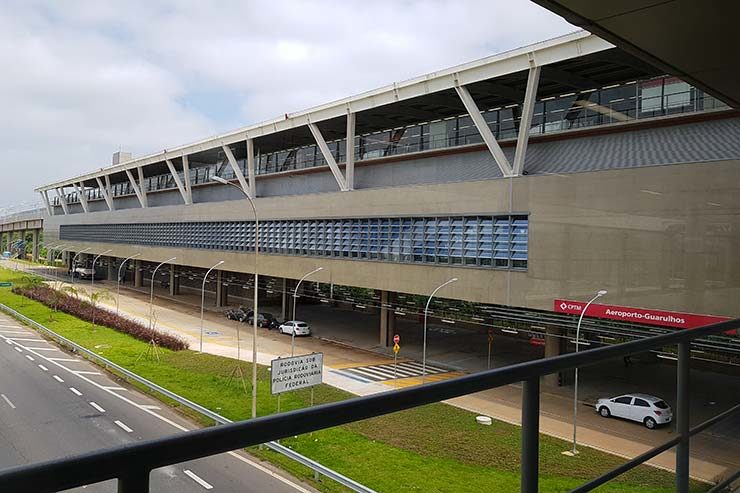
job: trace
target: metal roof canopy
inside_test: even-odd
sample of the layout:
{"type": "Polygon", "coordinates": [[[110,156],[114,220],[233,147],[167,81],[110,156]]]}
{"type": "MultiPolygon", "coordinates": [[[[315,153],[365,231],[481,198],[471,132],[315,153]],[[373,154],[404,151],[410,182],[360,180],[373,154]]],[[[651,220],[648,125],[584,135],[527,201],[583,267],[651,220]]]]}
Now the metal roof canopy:
{"type": "Polygon", "coordinates": [[[659,75],[661,71],[584,30],[436,72],[306,110],[190,144],[132,160],[76,177],[40,187],[36,191],[52,190],[82,182],[89,186],[96,186],[95,178],[108,175],[112,184],[127,180],[124,171],[143,166],[145,177],[167,172],[165,158],[173,161],[177,167],[183,154],[189,155],[193,163],[213,163],[221,159],[221,145],[228,145],[234,149],[237,159],[244,157],[244,141],[253,137],[256,150],[263,153],[315,143],[307,127],[307,123],[316,123],[327,141],[345,138],[347,112],[356,112],[356,134],[369,133],[465,114],[465,109],[454,89],[456,84],[466,85],[481,109],[523,102],[528,70],[532,62],[543,67],[538,95],[544,97],[659,75]]]}
{"type": "Polygon", "coordinates": [[[732,107],[740,108],[740,69],[737,62],[740,58],[740,44],[737,40],[735,31],[740,17],[740,2],[729,0],[634,0],[615,2],[584,0],[532,0],[537,4],[552,11],[571,23],[595,34],[637,57],[687,82],[720,99],[732,107]]]}

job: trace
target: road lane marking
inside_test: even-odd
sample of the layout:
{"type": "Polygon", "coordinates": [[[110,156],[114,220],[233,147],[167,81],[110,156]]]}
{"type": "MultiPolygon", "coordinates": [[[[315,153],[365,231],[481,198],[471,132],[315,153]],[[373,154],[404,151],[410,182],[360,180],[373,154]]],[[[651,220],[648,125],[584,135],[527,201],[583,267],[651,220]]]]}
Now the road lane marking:
{"type": "Polygon", "coordinates": [[[184,470],[184,473],[205,489],[208,490],[213,489],[213,486],[208,483],[204,480],[191,471],[189,470],[184,470]]]}
{"type": "Polygon", "coordinates": [[[78,396],[82,396],[82,393],[80,391],[73,387],[69,387],[70,392],[71,391],[78,396]]]}
{"type": "MultiPolygon", "coordinates": [[[[0,330],[0,333],[5,334],[13,334],[28,335],[32,335],[30,332],[26,331],[6,330],[0,330]]],[[[11,336],[9,337],[13,337],[15,336],[11,336]]]]}
{"type": "Polygon", "coordinates": [[[49,371],[47,367],[41,364],[38,364],[38,366],[41,370],[45,371],[49,371]]]}
{"type": "Polygon", "coordinates": [[[129,433],[131,433],[134,431],[122,422],[118,420],[115,420],[114,423],[125,431],[129,433]]]}
{"type": "Polygon", "coordinates": [[[34,342],[36,342],[45,343],[46,341],[42,339],[21,338],[15,337],[10,337],[9,339],[13,341],[34,342]]]}
{"type": "Polygon", "coordinates": [[[31,361],[35,361],[33,357],[29,355],[25,355],[27,359],[29,359],[31,361]]]}
{"type": "MultiPolygon", "coordinates": [[[[165,423],[181,431],[186,432],[191,430],[152,410],[152,406],[139,405],[128,398],[113,391],[123,391],[128,390],[122,387],[112,386],[105,386],[95,382],[82,375],[78,375],[78,377],[94,386],[103,390],[136,408],[138,408],[165,423]]],[[[309,490],[254,461],[248,459],[231,450],[227,454],[244,463],[301,493],[312,493],[309,490]]],[[[72,373],[72,370],[57,362],[61,358],[52,358],[35,352],[36,357],[42,358],[64,370],[72,373]]],[[[45,348],[28,348],[24,346],[24,348],[29,350],[33,349],[37,350],[45,348]]],[[[58,376],[54,377],[63,382],[58,376]]],[[[1,334],[0,338],[5,338],[1,334]]]]}
{"type": "Polygon", "coordinates": [[[57,362],[77,362],[81,360],[69,358],[59,358],[47,357],[46,359],[50,361],[57,362]]]}
{"type": "Polygon", "coordinates": [[[13,342],[9,339],[5,339],[5,341],[7,344],[12,346],[13,344],[13,342]]]}
{"type": "Polygon", "coordinates": [[[71,372],[77,375],[101,375],[101,373],[96,371],[75,371],[77,370],[71,372]]]}
{"type": "Polygon", "coordinates": [[[103,413],[106,411],[100,406],[96,403],[91,401],[90,404],[93,407],[100,412],[103,413]]]}
{"type": "Polygon", "coordinates": [[[53,378],[59,382],[62,383],[64,383],[64,380],[60,377],[56,375],[53,375],[53,378]]]}
{"type": "Polygon", "coordinates": [[[15,345],[14,349],[19,352],[22,352],[22,349],[20,347],[16,346],[15,345]]]}
{"type": "Polygon", "coordinates": [[[59,349],[51,347],[46,347],[42,348],[40,347],[27,347],[25,348],[29,350],[42,351],[60,351],[59,349]]]}
{"type": "Polygon", "coordinates": [[[16,409],[16,407],[9,399],[5,394],[0,394],[0,395],[5,401],[12,409],[16,409]]]}
{"type": "Polygon", "coordinates": [[[147,405],[143,404],[139,406],[143,409],[152,410],[161,410],[161,407],[153,405],[147,405]]]}

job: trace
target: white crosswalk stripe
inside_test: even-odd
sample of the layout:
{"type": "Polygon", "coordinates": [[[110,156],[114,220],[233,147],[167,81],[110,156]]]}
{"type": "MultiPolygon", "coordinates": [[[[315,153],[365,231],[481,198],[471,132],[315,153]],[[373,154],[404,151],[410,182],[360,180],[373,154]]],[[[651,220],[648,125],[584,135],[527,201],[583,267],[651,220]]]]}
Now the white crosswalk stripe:
{"type": "MultiPolygon", "coordinates": [[[[392,362],[388,364],[375,365],[346,368],[338,370],[332,370],[336,373],[358,380],[366,382],[376,382],[394,379],[394,366],[392,362]]],[[[413,361],[405,361],[397,364],[396,373],[398,378],[420,377],[422,373],[423,364],[413,361]]],[[[446,373],[450,370],[432,365],[426,365],[426,375],[446,373]]]]}

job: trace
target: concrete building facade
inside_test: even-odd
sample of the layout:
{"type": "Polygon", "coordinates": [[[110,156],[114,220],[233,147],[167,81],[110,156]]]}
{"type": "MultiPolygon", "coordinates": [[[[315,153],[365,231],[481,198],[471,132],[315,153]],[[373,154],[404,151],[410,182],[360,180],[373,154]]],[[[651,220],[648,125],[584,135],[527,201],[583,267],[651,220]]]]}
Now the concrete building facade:
{"type": "MultiPolygon", "coordinates": [[[[141,265],[177,258],[168,272],[171,295],[181,289],[177,270],[207,269],[223,259],[216,290],[223,290],[222,277],[242,275],[245,284],[254,270],[255,227],[252,210],[243,195],[253,198],[260,220],[259,274],[289,283],[321,265],[314,282],[375,290],[381,317],[379,336],[384,344],[392,330],[397,294],[425,296],[451,277],[460,280],[445,289],[444,298],[473,304],[548,312],[556,299],[586,300],[599,289],[609,290],[609,304],[730,317],[740,316],[740,257],[740,112],[587,33],[580,32],[429,75],[158,154],[121,162],[95,172],[38,188],[46,204],[44,234],[48,245],[56,242],[94,254],[110,250],[111,264],[138,253],[133,283],[142,284],[141,265]],[[233,182],[235,188],[213,181],[214,175],[233,182]]],[[[228,291],[217,295],[218,303],[228,301],[228,291]]]]}

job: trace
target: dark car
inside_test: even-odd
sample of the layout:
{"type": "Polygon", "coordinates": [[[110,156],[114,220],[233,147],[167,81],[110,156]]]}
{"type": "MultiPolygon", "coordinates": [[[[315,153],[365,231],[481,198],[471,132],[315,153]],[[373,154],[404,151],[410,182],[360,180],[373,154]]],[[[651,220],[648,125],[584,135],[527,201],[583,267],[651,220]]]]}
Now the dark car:
{"type": "Polygon", "coordinates": [[[240,308],[230,309],[225,312],[225,315],[228,319],[243,322],[247,319],[248,314],[244,310],[241,306],[240,308]]]}
{"type": "MultiPolygon", "coordinates": [[[[280,325],[272,314],[268,313],[258,313],[257,323],[258,327],[271,329],[276,328],[280,325]]],[[[253,311],[250,311],[247,315],[245,322],[250,325],[254,324],[253,319],[253,311]]]]}

